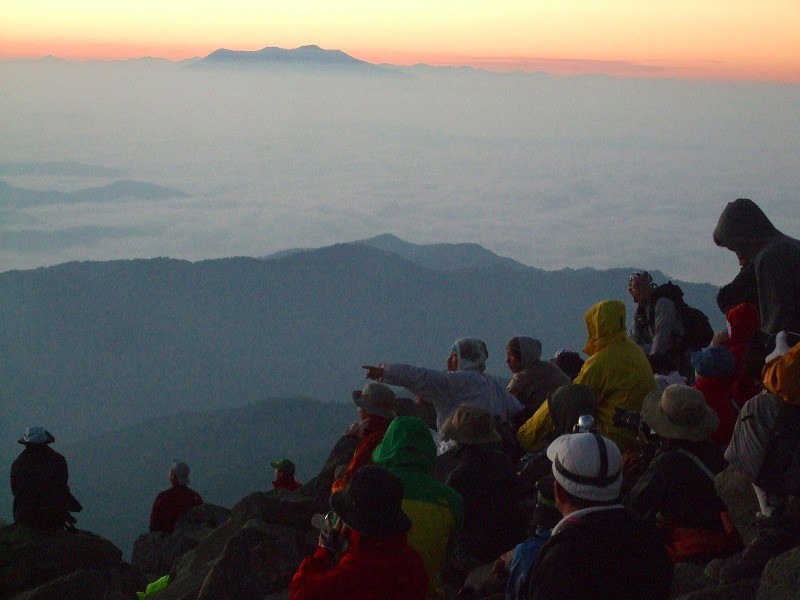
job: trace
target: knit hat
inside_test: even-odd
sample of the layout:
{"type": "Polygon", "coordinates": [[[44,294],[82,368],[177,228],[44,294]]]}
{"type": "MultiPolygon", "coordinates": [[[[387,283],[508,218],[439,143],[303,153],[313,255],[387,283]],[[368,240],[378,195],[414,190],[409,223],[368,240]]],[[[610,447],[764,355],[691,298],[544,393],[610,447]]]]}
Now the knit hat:
{"type": "Polygon", "coordinates": [[[472,445],[499,442],[501,438],[494,426],[491,415],[480,405],[473,403],[463,403],[445,420],[440,432],[460,445],[472,445]]]}
{"type": "Polygon", "coordinates": [[[282,472],[286,473],[290,475],[294,475],[296,471],[296,466],[294,462],[288,459],[282,459],[277,461],[273,461],[269,463],[270,467],[282,472]]]}
{"type": "Polygon", "coordinates": [[[598,434],[588,433],[564,434],[552,442],[547,448],[547,456],[552,462],[552,473],[556,480],[564,489],[575,497],[593,502],[608,503],[616,501],[619,497],[622,485],[622,459],[619,449],[612,441],[598,434]]]}
{"type": "Polygon", "coordinates": [[[357,470],[348,486],[342,491],[334,493],[330,498],[331,509],[352,529],[364,535],[379,538],[395,537],[408,531],[412,524],[401,508],[404,490],[402,481],[384,469],[373,465],[366,465],[357,470]]]}
{"type": "Polygon", "coordinates": [[[719,418],[714,410],[707,405],[703,393],[694,388],[678,384],[674,384],[667,387],[662,393],[652,392],[645,398],[642,410],[643,419],[656,434],[668,439],[679,439],[691,441],[701,441],[710,437],[719,428],[719,418]]]}
{"type": "Polygon", "coordinates": [[[175,461],[171,466],[170,471],[174,476],[179,485],[186,486],[189,484],[189,466],[185,462],[175,461]]]}
{"type": "Polygon", "coordinates": [[[24,445],[37,445],[41,444],[46,445],[55,441],[55,439],[48,431],[41,427],[37,426],[33,426],[26,429],[23,436],[17,442],[24,445]]]}
{"type": "Polygon", "coordinates": [[[389,419],[394,418],[396,415],[393,409],[396,398],[395,393],[386,385],[381,383],[371,382],[366,384],[362,390],[356,390],[352,392],[352,397],[356,405],[363,409],[368,413],[389,419]]]}
{"type": "Polygon", "coordinates": [[[723,378],[732,374],[736,364],[736,359],[727,347],[723,346],[712,346],[696,351],[691,354],[691,363],[693,368],[696,373],[703,377],[723,378]]]}

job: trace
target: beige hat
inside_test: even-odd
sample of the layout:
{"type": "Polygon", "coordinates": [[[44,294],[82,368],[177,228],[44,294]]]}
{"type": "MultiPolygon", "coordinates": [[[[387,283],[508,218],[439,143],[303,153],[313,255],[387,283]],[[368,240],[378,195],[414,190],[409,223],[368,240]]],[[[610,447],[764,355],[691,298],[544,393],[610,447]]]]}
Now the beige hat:
{"type": "Polygon", "coordinates": [[[352,396],[356,405],[364,409],[367,413],[390,419],[395,418],[394,405],[396,398],[395,393],[386,385],[381,383],[371,382],[366,384],[363,390],[357,390],[353,391],[352,396]]]}
{"type": "Polygon", "coordinates": [[[502,439],[494,427],[491,415],[480,405],[472,403],[465,403],[460,405],[452,415],[446,419],[441,428],[441,433],[461,445],[469,445],[498,442],[502,439]]]}
{"type": "Polygon", "coordinates": [[[667,386],[661,395],[656,391],[650,393],[644,400],[642,411],[643,419],[656,434],[668,439],[679,439],[691,441],[701,441],[710,437],[719,428],[719,418],[713,409],[706,404],[703,393],[696,389],[682,384],[675,384],[667,386]]]}

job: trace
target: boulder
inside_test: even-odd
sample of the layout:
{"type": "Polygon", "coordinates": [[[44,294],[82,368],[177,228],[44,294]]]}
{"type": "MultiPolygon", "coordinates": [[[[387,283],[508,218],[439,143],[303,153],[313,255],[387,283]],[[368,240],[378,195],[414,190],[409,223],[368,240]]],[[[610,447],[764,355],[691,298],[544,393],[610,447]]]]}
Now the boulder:
{"type": "Polygon", "coordinates": [[[759,509],[759,505],[751,482],[744,474],[733,466],[729,466],[715,477],[715,487],[719,496],[727,506],[733,524],[740,534],[746,545],[756,537],[756,530],[753,524],[755,516],[759,509]]]}
{"type": "Polygon", "coordinates": [[[770,560],[765,569],[761,578],[757,596],[758,600],[787,600],[800,598],[800,546],[770,560]]]}
{"type": "Polygon", "coordinates": [[[758,579],[752,579],[731,584],[717,585],[699,590],[679,597],[679,600],[755,600],[758,588],[758,579]]]}
{"type": "Polygon", "coordinates": [[[93,572],[99,572],[107,583],[112,580],[111,573],[125,573],[137,586],[141,575],[122,560],[122,551],[107,540],[89,532],[80,530],[39,533],[21,524],[13,524],[0,529],[0,597],[7,597],[34,589],[77,572],[84,572],[84,575],[75,575],[70,581],[78,588],[84,586],[91,588],[99,580],[93,572]]]}
{"type": "Polygon", "coordinates": [[[267,594],[277,592],[286,588],[301,561],[312,551],[314,544],[306,535],[290,527],[268,524],[258,519],[252,519],[232,537],[205,579],[197,597],[198,600],[222,600],[228,598],[235,598],[243,600],[260,600],[267,594]]]}
{"type": "Polygon", "coordinates": [[[170,586],[158,595],[161,600],[195,600],[202,589],[206,598],[220,597],[224,586],[230,584],[232,575],[228,571],[237,573],[236,577],[243,577],[245,589],[240,589],[230,598],[248,598],[250,593],[277,591],[288,583],[288,579],[302,560],[313,548],[316,542],[316,534],[309,524],[317,503],[311,498],[283,498],[271,493],[256,492],[244,498],[234,506],[229,519],[201,540],[196,549],[185,554],[173,566],[170,586]],[[246,556],[248,562],[239,565],[231,556],[243,561],[246,556]]]}
{"type": "Polygon", "coordinates": [[[317,512],[327,513],[329,509],[329,499],[337,468],[343,465],[348,465],[354,454],[360,440],[356,437],[351,435],[344,435],[337,442],[329,454],[325,464],[319,474],[304,485],[299,490],[300,496],[314,499],[317,512]]]}
{"type": "Polygon", "coordinates": [[[131,563],[141,571],[149,576],[159,576],[170,572],[179,558],[196,547],[202,539],[218,527],[227,521],[231,513],[230,509],[212,504],[207,503],[193,508],[178,520],[173,533],[166,535],[160,532],[152,532],[140,535],[134,544],[131,559],[131,563]]]}
{"type": "Polygon", "coordinates": [[[89,599],[114,600],[128,600],[135,596],[136,592],[143,588],[144,581],[139,572],[134,569],[123,567],[107,572],[96,570],[79,570],[12,597],[12,600],[51,600],[55,598],[62,600],[82,600],[89,599]]]}

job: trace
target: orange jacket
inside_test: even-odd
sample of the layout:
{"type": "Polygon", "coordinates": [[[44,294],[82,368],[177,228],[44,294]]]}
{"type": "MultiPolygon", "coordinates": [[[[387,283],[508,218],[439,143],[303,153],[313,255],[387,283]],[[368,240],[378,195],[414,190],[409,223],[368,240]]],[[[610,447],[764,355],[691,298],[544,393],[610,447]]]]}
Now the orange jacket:
{"type": "Polygon", "coordinates": [[[797,344],[785,355],[776,359],[765,365],[762,371],[762,376],[765,387],[769,392],[781,397],[787,403],[800,405],[800,344],[797,344]]]}

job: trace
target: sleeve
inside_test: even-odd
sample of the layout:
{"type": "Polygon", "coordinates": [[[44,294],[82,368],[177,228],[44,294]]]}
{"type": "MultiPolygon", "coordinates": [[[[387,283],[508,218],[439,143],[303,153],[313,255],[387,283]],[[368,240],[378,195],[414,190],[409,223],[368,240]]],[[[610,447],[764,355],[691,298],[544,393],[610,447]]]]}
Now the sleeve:
{"type": "Polygon", "coordinates": [[[317,547],[312,555],[304,559],[295,574],[289,586],[289,600],[323,600],[337,598],[346,598],[352,590],[358,574],[346,558],[340,561],[335,567],[331,568],[332,557],[330,551],[322,547],[317,547]]]}
{"type": "Polygon", "coordinates": [[[554,426],[549,411],[549,402],[545,401],[528,421],[521,426],[517,433],[517,439],[523,448],[529,451],[537,449],[542,443],[546,435],[554,430],[554,426]]]}
{"type": "Polygon", "coordinates": [[[744,302],[748,302],[758,306],[758,294],[756,285],[755,270],[752,262],[743,267],[731,283],[721,287],[717,295],[717,303],[720,310],[724,315],[732,308],[744,302]]]}
{"type": "Polygon", "coordinates": [[[458,383],[456,373],[447,372],[402,364],[384,364],[384,371],[383,382],[392,385],[398,385],[427,398],[435,405],[444,402],[451,402],[458,397],[458,383]]]}
{"type": "Polygon", "coordinates": [[[766,365],[763,370],[763,380],[765,388],[771,393],[781,397],[786,402],[792,404],[800,404],[800,344],[797,344],[785,355],[774,360],[766,365]]]}
{"type": "Polygon", "coordinates": [[[606,386],[605,375],[607,371],[597,364],[602,359],[599,353],[590,357],[584,364],[579,373],[572,383],[585,385],[592,389],[599,405],[606,398],[606,386]]]}
{"type": "Polygon", "coordinates": [[[656,303],[655,308],[655,320],[652,345],[649,353],[653,355],[657,354],[666,355],[671,350],[673,339],[673,335],[678,319],[677,311],[674,302],[666,298],[659,298],[656,303]]]}

